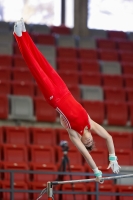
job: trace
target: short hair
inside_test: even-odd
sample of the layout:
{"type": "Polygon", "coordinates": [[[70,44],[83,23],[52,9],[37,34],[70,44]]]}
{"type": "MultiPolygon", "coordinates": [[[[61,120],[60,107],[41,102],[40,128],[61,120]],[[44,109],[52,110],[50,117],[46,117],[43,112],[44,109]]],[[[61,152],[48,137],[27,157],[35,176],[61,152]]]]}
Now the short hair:
{"type": "Polygon", "coordinates": [[[94,148],[95,150],[95,142],[93,141],[91,146],[87,147],[88,146],[85,146],[86,148],[89,152],[93,151],[94,148]]]}

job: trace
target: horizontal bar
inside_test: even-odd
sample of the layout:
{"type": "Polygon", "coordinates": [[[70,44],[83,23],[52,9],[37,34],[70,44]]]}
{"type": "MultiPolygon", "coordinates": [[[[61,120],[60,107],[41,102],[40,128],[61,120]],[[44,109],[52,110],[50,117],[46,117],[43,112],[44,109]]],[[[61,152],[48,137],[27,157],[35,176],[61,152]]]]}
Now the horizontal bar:
{"type": "MultiPolygon", "coordinates": [[[[83,183],[87,182],[85,183],[90,182],[94,182],[97,180],[94,178],[92,179],[86,179],[76,180],[62,181],[55,181],[51,182],[53,186],[54,185],[66,184],[71,183],[83,183]]],[[[101,178],[101,181],[115,179],[125,178],[129,177],[133,177],[133,174],[128,174],[126,175],[120,175],[108,177],[105,177],[101,178]]]]}

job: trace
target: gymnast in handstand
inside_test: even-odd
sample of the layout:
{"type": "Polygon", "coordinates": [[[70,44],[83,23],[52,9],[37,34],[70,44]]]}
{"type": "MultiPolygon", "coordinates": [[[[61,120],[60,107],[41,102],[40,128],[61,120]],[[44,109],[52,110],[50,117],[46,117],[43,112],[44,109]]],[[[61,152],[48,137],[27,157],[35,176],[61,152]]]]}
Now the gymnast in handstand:
{"type": "MultiPolygon", "coordinates": [[[[111,166],[111,168],[114,173],[119,173],[120,167],[117,161],[117,156],[115,155],[115,151],[112,137],[103,127],[92,120],[86,111],[81,105],[81,104],[76,101],[72,95],[64,82],[58,74],[50,65],[45,58],[37,48],[30,37],[25,27],[23,19],[16,22],[14,26],[14,36],[17,42],[21,53],[29,69],[36,81],[47,102],[60,114],[60,120],[61,124],[67,131],[69,135],[70,139],[80,152],[83,156],[93,171],[96,177],[96,181],[100,182],[102,176],[102,172],[98,168],[96,164],[91,156],[89,152],[93,150],[94,144],[92,135],[90,131],[93,131],[101,137],[105,139],[109,153],[109,162],[108,170],[111,166]]],[[[102,157],[98,159],[103,159],[102,157]]]]}

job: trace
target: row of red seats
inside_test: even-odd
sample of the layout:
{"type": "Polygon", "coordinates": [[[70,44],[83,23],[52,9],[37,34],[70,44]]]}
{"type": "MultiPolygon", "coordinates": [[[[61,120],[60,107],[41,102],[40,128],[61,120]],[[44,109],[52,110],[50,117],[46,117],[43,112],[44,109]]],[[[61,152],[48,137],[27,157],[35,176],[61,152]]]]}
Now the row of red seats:
{"type": "Polygon", "coordinates": [[[92,119],[97,122],[101,124],[103,124],[103,123],[106,118],[108,126],[109,125],[117,125],[115,126],[123,125],[127,125],[128,119],[132,125],[133,123],[133,106],[131,102],[131,104],[120,102],[112,102],[104,101],[106,102],[94,101],[82,101],[82,104],[83,106],[89,114],[92,119]]]}
{"type": "MultiPolygon", "coordinates": [[[[79,56],[77,56],[77,51],[69,48],[64,48],[64,50],[61,49],[61,54],[57,53],[57,58],[74,59],[76,58],[90,60],[100,60],[111,61],[128,62],[132,62],[133,60],[133,52],[128,52],[112,50],[100,50],[86,49],[82,49],[78,50],[79,56]]],[[[25,62],[20,55],[15,55],[13,56],[1,56],[0,60],[1,62],[1,66],[24,66],[26,65],[25,62]],[[4,60],[4,58],[7,58],[7,60],[4,60]]]]}
{"type": "MultiPolygon", "coordinates": [[[[80,70],[84,72],[85,71],[87,71],[93,73],[100,73],[100,65],[97,60],[93,60],[88,58],[79,60],[80,59],[71,58],[70,55],[68,60],[67,57],[62,58],[58,58],[57,61],[57,69],[60,70],[64,70],[75,71],[80,70]]],[[[22,72],[26,70],[27,68],[27,66],[24,60],[21,56],[12,56],[14,57],[6,56],[0,56],[1,70],[3,69],[4,71],[3,67],[7,67],[14,66],[14,70],[15,69],[17,68],[19,71],[19,68],[22,72]],[[12,61],[12,57],[13,59],[13,64],[12,61]],[[20,68],[25,68],[25,70],[23,69],[20,68]]],[[[128,74],[132,73],[132,62],[128,61],[124,62],[120,62],[120,66],[121,64],[123,74],[128,74]]],[[[31,81],[31,76],[30,79],[31,81]]]]}
{"type": "MultiPolygon", "coordinates": [[[[68,87],[73,86],[77,86],[80,84],[91,86],[98,86],[118,88],[123,88],[124,87],[133,89],[132,87],[133,83],[133,76],[132,74],[128,75],[103,75],[99,73],[86,73],[88,72],[81,73],[74,71],[58,71],[59,74],[64,81],[68,87]]],[[[27,70],[22,71],[20,70],[16,70],[15,72],[16,74],[14,78],[15,78],[15,80],[11,80],[11,71],[8,69],[3,69],[1,70],[0,81],[0,85],[5,85],[5,90],[6,88],[6,84],[8,88],[8,85],[12,84],[12,87],[19,87],[19,91],[22,88],[26,88],[33,92],[34,84],[33,79],[30,72],[27,70]]],[[[31,93],[30,91],[29,94],[31,93]]]]}
{"type": "MultiPolygon", "coordinates": [[[[75,71],[79,71],[80,73],[84,72],[93,73],[101,73],[100,64],[97,60],[91,60],[87,59],[89,60],[84,59],[78,60],[80,59],[74,59],[58,58],[57,61],[57,70],[75,71]]],[[[132,62],[119,62],[122,74],[129,75],[133,73],[133,66],[132,62]]]]}
{"type": "Polygon", "coordinates": [[[132,51],[133,49],[133,42],[131,41],[114,39],[109,38],[111,39],[96,39],[96,43],[98,48],[105,49],[113,49],[111,50],[115,49],[127,51],[126,50],[132,51]]]}
{"type": "MultiPolygon", "coordinates": [[[[101,81],[100,79],[101,79],[107,76],[111,76],[112,78],[112,74],[102,74],[100,71],[100,67],[99,67],[97,62],[92,64],[96,66],[92,67],[94,66],[91,66],[91,62],[89,63],[85,63],[88,65],[84,65],[83,70],[81,71],[77,70],[74,65],[73,68],[70,68],[70,67],[73,62],[72,62],[69,67],[69,60],[68,63],[68,69],[66,63],[64,67],[61,67],[61,64],[58,71],[57,69],[57,74],[58,72],[61,77],[62,75],[63,80],[68,79],[68,80],[70,79],[70,85],[72,80],[68,77],[72,75],[75,77],[75,83],[79,83],[84,84],[84,80],[86,77],[86,80],[92,77],[93,79],[94,75],[97,80],[99,78],[98,86],[101,81]],[[79,79],[81,80],[78,80],[79,79]]],[[[4,67],[0,67],[0,80],[5,80],[24,81],[32,81],[33,83],[33,77],[28,68],[21,68],[23,67],[16,68],[4,67]]],[[[121,80],[123,78],[127,83],[127,79],[133,79],[132,73],[133,71],[133,66],[127,63],[126,63],[123,68],[124,68],[124,73],[120,74],[113,74],[113,76],[121,76],[121,80]]]]}
{"type": "Polygon", "coordinates": [[[57,52],[57,58],[76,58],[90,60],[100,60],[111,61],[128,62],[132,62],[133,60],[133,52],[124,51],[110,50],[98,49],[100,50],[88,49],[84,49],[74,50],[77,52],[73,53],[72,54],[73,50],[68,49],[64,49],[64,50],[61,49],[59,54],[59,49],[57,52]]]}
{"type": "MultiPolygon", "coordinates": [[[[38,145],[49,145],[53,146],[61,144],[60,143],[60,141],[68,141],[68,143],[71,148],[74,147],[73,143],[70,141],[68,133],[65,129],[59,128],[51,128],[47,127],[43,128],[32,127],[26,128],[28,127],[7,126],[3,127],[0,127],[0,141],[1,145],[3,143],[21,145],[27,145],[31,144],[38,145]]],[[[108,132],[112,135],[116,150],[117,149],[133,149],[133,133],[131,132],[108,132]]],[[[92,133],[94,140],[96,144],[96,148],[107,148],[105,140],[94,133],[92,133]]]]}
{"type": "MultiPolygon", "coordinates": [[[[0,95],[7,95],[11,94],[18,95],[27,95],[33,97],[43,97],[43,95],[37,85],[32,83],[24,82],[17,82],[1,81],[0,84],[0,95]]],[[[129,87],[130,88],[124,87],[125,88],[119,87],[121,88],[113,87],[109,86],[111,87],[103,87],[103,97],[105,101],[122,102],[129,101],[127,102],[132,102],[133,100],[133,89],[129,87]]],[[[68,87],[71,92],[75,98],[79,101],[82,99],[82,96],[80,88],[78,85],[69,85],[68,87]]],[[[109,79],[108,82],[109,84],[109,79]]],[[[94,78],[93,80],[95,80],[94,78]]]]}
{"type": "MultiPolygon", "coordinates": [[[[59,48],[55,49],[56,51],[56,57],[59,58],[64,58],[68,59],[69,58],[73,59],[77,58],[80,59],[97,60],[117,61],[124,62],[132,62],[133,60],[133,51],[128,51],[112,49],[90,49],[76,48],[72,48],[58,47],[59,48]]],[[[16,46],[14,51],[13,62],[15,66],[18,60],[16,57],[16,56],[21,54],[20,53],[18,47],[19,46],[16,46]],[[15,60],[17,59],[17,61],[15,60]]]]}
{"type": "MultiPolygon", "coordinates": [[[[32,99],[33,101],[34,108],[33,112],[35,117],[36,117],[36,121],[47,122],[56,122],[57,117],[57,113],[56,110],[51,107],[44,99],[45,98],[37,97],[32,99]],[[42,111],[43,108],[43,113],[42,111]]],[[[10,112],[10,104],[8,96],[0,96],[0,119],[8,119],[10,112]]]]}
{"type": "MultiPolygon", "coordinates": [[[[42,145],[26,145],[8,144],[4,144],[0,146],[1,156],[0,154],[1,160],[1,161],[18,162],[34,162],[47,164],[54,163],[60,163],[62,159],[63,153],[62,149],[58,146],[42,145]]],[[[101,166],[108,165],[108,154],[107,147],[103,149],[103,147],[101,148],[95,148],[91,153],[92,156],[96,162],[98,166],[101,166]]],[[[133,150],[129,149],[116,149],[116,154],[118,157],[120,166],[121,165],[132,165],[133,163],[133,150]]],[[[81,165],[85,162],[83,158],[76,148],[70,148],[68,152],[69,159],[71,165],[81,165]]]]}
{"type": "MultiPolygon", "coordinates": [[[[24,183],[16,183],[14,184],[14,188],[20,190],[20,189],[27,190],[27,189],[38,190],[38,193],[36,192],[32,194],[31,193],[27,194],[29,193],[18,192],[14,193],[14,200],[33,200],[38,198],[40,192],[45,188],[46,188],[46,184],[39,183],[33,182],[35,183],[28,184],[28,185],[24,183]]],[[[74,184],[74,188],[73,190],[72,185],[68,184],[64,184],[66,185],[58,186],[60,187],[56,186],[54,187],[54,191],[58,191],[60,190],[65,192],[68,191],[72,191],[74,190],[76,192],[95,192],[96,190],[94,186],[90,186],[89,184],[74,184]]],[[[99,191],[102,192],[107,192],[111,194],[116,192],[119,193],[123,193],[132,194],[133,192],[133,187],[131,186],[123,186],[119,185],[114,187],[115,186],[107,185],[99,185],[99,191]]],[[[133,197],[132,196],[124,195],[124,196],[119,195],[116,197],[117,196],[105,195],[99,195],[100,199],[101,200],[106,200],[104,199],[113,200],[132,200],[133,197]]],[[[73,200],[74,197],[73,194],[64,194],[60,195],[58,194],[54,194],[54,199],[57,200],[73,200]]],[[[88,195],[80,194],[76,194],[75,196],[76,200],[82,200],[80,199],[87,200],[95,200],[95,195],[87,194],[88,195]]],[[[2,189],[8,189],[11,187],[9,182],[5,181],[3,182],[1,182],[0,185],[2,189]]],[[[8,192],[4,192],[2,193],[1,194],[1,198],[5,200],[10,200],[10,193],[8,192]]],[[[43,198],[47,199],[48,198],[47,194],[44,194],[43,198]]]]}
{"type": "MultiPolygon", "coordinates": [[[[95,38],[96,47],[98,48],[113,49],[128,50],[133,51],[133,42],[128,40],[125,38],[119,38],[119,41],[118,38],[109,38],[107,39],[95,38]]],[[[38,44],[49,45],[55,45],[56,47],[56,37],[52,34],[44,34],[30,33],[30,35],[34,42],[38,44]]],[[[80,43],[80,37],[79,40],[76,41],[79,43],[80,43]]],[[[82,38],[81,39],[82,41],[82,38]]]]}
{"type": "MultiPolygon", "coordinates": [[[[72,59],[61,58],[57,59],[57,72],[58,70],[65,71],[73,71],[77,72],[79,71],[81,73],[85,72],[92,73],[101,73],[100,64],[98,61],[94,60],[84,60],[86,59],[81,60],[77,59],[72,59]]],[[[29,70],[27,66],[22,65],[14,66],[12,69],[12,67],[8,65],[6,66],[2,66],[0,67],[1,73],[5,71],[5,74],[8,73],[8,78],[12,75],[15,80],[19,73],[23,73],[22,74],[27,72],[30,80],[32,76],[29,76],[29,70]]],[[[133,70],[133,66],[132,62],[122,62],[120,63],[119,63],[121,68],[122,74],[128,75],[132,74],[133,70]]],[[[113,66],[113,63],[112,64],[113,66]]]]}
{"type": "MultiPolygon", "coordinates": [[[[130,122],[129,126],[130,125],[133,125],[133,103],[117,102],[110,102],[94,101],[90,101],[82,100],[82,102],[81,103],[86,110],[89,114],[91,118],[95,121],[100,124],[103,124],[105,119],[107,120],[107,124],[109,125],[113,125],[120,126],[118,125],[124,126],[128,125],[128,122],[130,122]]],[[[43,98],[36,97],[32,99],[35,107],[34,114],[36,116],[36,120],[39,121],[51,122],[55,122],[57,118],[57,113],[43,98]],[[42,111],[43,109],[43,113],[42,111]]],[[[7,96],[1,96],[0,99],[0,119],[8,119],[9,111],[9,101],[7,96]]]]}

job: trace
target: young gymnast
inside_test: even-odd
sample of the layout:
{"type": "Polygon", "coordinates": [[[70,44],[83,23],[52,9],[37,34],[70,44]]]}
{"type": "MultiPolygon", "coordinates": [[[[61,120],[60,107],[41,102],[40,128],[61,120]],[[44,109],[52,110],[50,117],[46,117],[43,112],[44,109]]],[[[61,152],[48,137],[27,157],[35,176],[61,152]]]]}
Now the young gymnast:
{"type": "Polygon", "coordinates": [[[69,135],[70,139],[80,152],[83,156],[93,171],[96,177],[96,181],[100,182],[102,176],[102,172],[98,168],[96,164],[91,156],[89,152],[93,149],[94,144],[92,135],[90,131],[93,131],[101,137],[106,140],[107,146],[109,153],[109,164],[108,169],[111,168],[114,173],[119,173],[120,167],[118,164],[113,142],[111,135],[101,126],[92,120],[86,111],[81,105],[81,104],[76,101],[68,89],[65,83],[57,73],[50,65],[45,58],[37,48],[30,37],[26,30],[23,19],[16,22],[14,26],[14,33],[13,33],[15,37],[22,55],[28,67],[36,81],[46,100],[51,106],[59,112],[60,116],[60,121],[62,125],[67,131],[69,135]]]}

